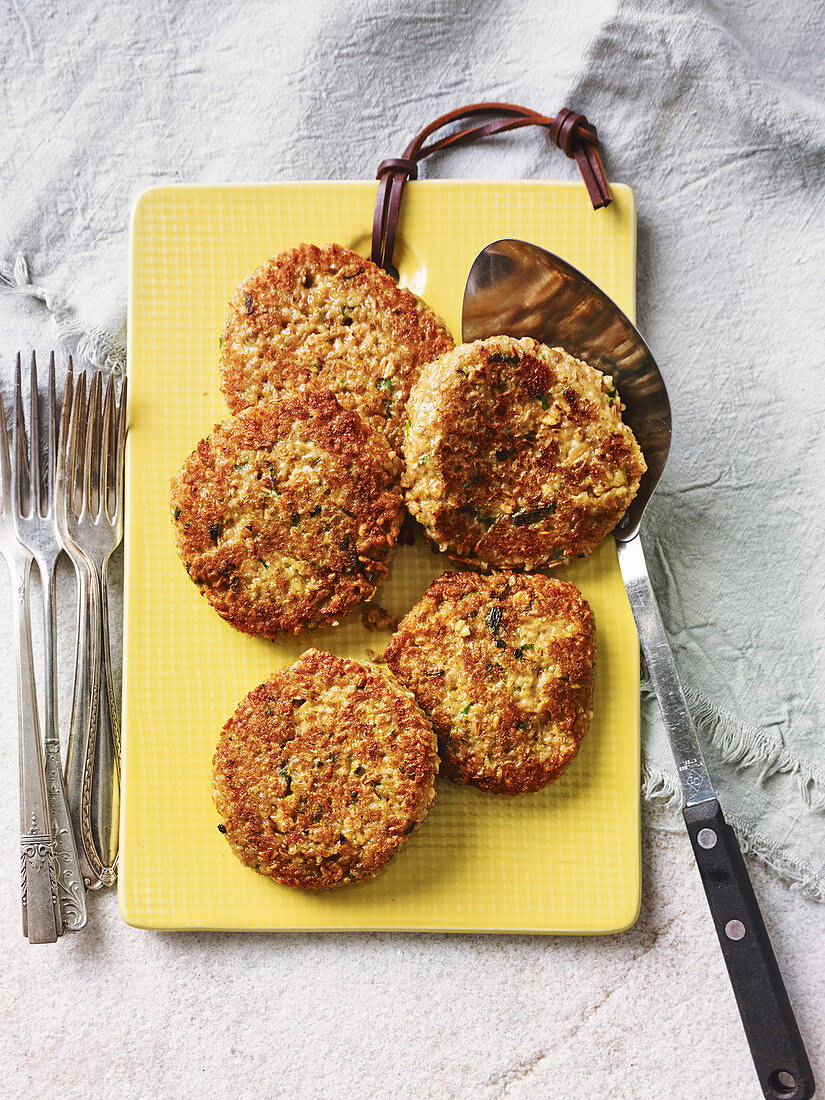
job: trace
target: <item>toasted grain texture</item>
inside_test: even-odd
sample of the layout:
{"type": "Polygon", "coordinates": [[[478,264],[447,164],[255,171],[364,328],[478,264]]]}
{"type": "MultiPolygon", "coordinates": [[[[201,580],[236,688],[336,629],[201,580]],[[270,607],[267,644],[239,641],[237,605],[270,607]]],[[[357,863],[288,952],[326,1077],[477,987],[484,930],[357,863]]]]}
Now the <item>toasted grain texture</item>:
{"type": "Polygon", "coordinates": [[[631,431],[621,420],[622,405],[609,378],[558,348],[552,349],[531,340],[499,336],[455,348],[427,366],[413,388],[408,405],[408,438],[405,446],[407,505],[432,542],[456,560],[480,565],[535,568],[585,556],[616,526],[635,495],[646,463],[631,431]]]}
{"type": "Polygon", "coordinates": [[[397,852],[410,834],[424,821],[433,802],[438,761],[436,739],[431,726],[405,689],[373,666],[310,649],[290,667],[279,670],[245,697],[222,731],[213,762],[213,796],[227,839],[241,862],[287,886],[315,889],[336,886],[375,876],[397,852]]]}
{"type": "Polygon", "coordinates": [[[385,653],[386,662],[399,681],[412,691],[423,711],[431,718],[439,740],[443,774],[492,792],[514,794],[537,790],[560,775],[574,757],[590,722],[594,689],[595,633],[593,613],[575,585],[539,574],[448,572],[437,579],[401,623],[385,653]]]}
{"type": "Polygon", "coordinates": [[[423,365],[455,345],[443,322],[422,302],[373,263],[339,245],[303,245],[272,258],[243,282],[232,299],[222,346],[221,386],[232,412],[281,394],[309,389],[331,389],[345,408],[357,410],[401,452],[406,401],[423,365]]]}
{"type": "Polygon", "coordinates": [[[403,513],[393,457],[384,438],[368,427],[355,412],[343,410],[331,393],[314,391],[253,407],[216,425],[211,435],[200,442],[172,482],[171,505],[177,550],[193,582],[222,617],[238,630],[272,638],[337,622],[340,617],[371,598],[388,571],[387,564],[398,535],[403,513]]]}

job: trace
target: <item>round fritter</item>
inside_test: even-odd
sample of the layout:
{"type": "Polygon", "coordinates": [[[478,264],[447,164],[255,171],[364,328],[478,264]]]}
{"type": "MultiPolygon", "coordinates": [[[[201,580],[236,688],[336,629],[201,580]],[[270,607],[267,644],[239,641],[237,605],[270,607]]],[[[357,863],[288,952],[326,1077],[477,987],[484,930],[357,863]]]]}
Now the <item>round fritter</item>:
{"type": "Polygon", "coordinates": [[[435,778],[438,768],[437,742],[432,727],[406,691],[376,667],[310,649],[294,665],[279,670],[245,697],[222,731],[213,762],[213,797],[228,841],[241,862],[285,885],[313,889],[340,885],[375,876],[398,851],[409,835],[424,821],[435,798],[435,778]]]}
{"type": "Polygon", "coordinates": [[[358,410],[398,451],[402,450],[406,400],[423,364],[455,346],[443,322],[408,290],[399,288],[391,277],[372,262],[339,245],[302,245],[269,260],[243,282],[234,295],[222,343],[221,388],[232,412],[287,391],[296,392],[307,388],[332,390],[345,408],[358,410]]]}
{"type": "Polygon", "coordinates": [[[534,568],[586,556],[620,520],[636,493],[646,465],[633,433],[621,420],[622,405],[610,378],[559,349],[546,347],[529,338],[499,336],[455,348],[424,368],[408,402],[409,427],[405,446],[407,506],[433,543],[457,560],[474,564],[534,568]]]}
{"type": "Polygon", "coordinates": [[[253,407],[216,425],[212,435],[201,441],[172,482],[171,503],[177,550],[192,580],[221,616],[239,630],[272,638],[329,624],[370,598],[388,571],[386,563],[396,542],[403,514],[400,491],[394,477],[394,461],[385,440],[366,425],[356,413],[343,410],[331,393],[315,391],[253,407]]]}
{"type": "Polygon", "coordinates": [[[399,681],[413,692],[423,711],[431,718],[439,740],[443,773],[459,783],[469,783],[493,793],[515,794],[537,790],[561,774],[575,755],[591,719],[594,686],[595,632],[593,612],[575,585],[539,574],[448,572],[437,579],[401,623],[385,653],[386,662],[399,681]]]}

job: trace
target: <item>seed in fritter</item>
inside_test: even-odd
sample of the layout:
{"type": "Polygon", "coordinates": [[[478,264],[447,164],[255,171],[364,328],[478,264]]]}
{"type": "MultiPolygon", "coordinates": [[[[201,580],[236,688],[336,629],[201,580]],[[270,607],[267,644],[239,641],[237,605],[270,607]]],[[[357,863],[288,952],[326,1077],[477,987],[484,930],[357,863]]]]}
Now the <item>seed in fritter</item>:
{"type": "Polygon", "coordinates": [[[610,378],[558,348],[551,349],[532,340],[499,336],[455,348],[425,367],[412,391],[408,405],[409,426],[405,445],[407,505],[432,542],[456,560],[478,565],[536,568],[586,556],[618,523],[634,497],[646,465],[633,433],[621,420],[622,407],[610,378]]]}
{"type": "Polygon", "coordinates": [[[437,579],[403,620],[384,654],[388,666],[402,684],[411,690],[438,734],[443,773],[459,783],[468,783],[494,793],[514,794],[538,790],[563,772],[576,753],[590,722],[594,689],[595,631],[592,610],[575,585],[540,574],[449,572],[437,579]]]}
{"type": "Polygon", "coordinates": [[[221,388],[232,412],[290,391],[321,389],[333,391],[345,408],[358,410],[375,429],[383,433],[396,451],[402,450],[406,400],[423,364],[453,347],[453,340],[442,321],[408,290],[399,288],[391,277],[372,262],[339,245],[318,246],[305,244],[272,258],[244,281],[233,297],[222,345],[221,388]]]}
{"type": "Polygon", "coordinates": [[[213,796],[227,839],[240,862],[284,885],[312,889],[337,886],[377,875],[425,818],[435,798],[435,776],[438,770],[437,742],[431,726],[406,690],[373,666],[309,649],[290,667],[281,669],[245,697],[222,731],[213,762],[213,796]]]}
{"type": "Polygon", "coordinates": [[[387,564],[397,538],[403,513],[393,459],[385,439],[371,429],[355,412],[343,410],[330,392],[313,391],[252,407],[216,425],[212,434],[198,445],[172,483],[171,504],[177,550],[193,582],[223,618],[239,630],[272,638],[336,623],[340,617],[371,598],[388,571],[387,564]]]}

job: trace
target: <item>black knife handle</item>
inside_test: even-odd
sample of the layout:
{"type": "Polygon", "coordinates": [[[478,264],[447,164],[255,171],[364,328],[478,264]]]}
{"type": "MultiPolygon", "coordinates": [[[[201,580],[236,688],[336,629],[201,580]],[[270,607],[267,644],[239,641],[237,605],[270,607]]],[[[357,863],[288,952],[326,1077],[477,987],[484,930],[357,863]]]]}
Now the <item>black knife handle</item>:
{"type": "Polygon", "coordinates": [[[762,1090],[768,1100],[807,1100],[814,1095],[815,1085],[811,1067],[735,834],[725,820],[718,801],[713,800],[684,808],[684,816],[712,916],[762,1090]]]}

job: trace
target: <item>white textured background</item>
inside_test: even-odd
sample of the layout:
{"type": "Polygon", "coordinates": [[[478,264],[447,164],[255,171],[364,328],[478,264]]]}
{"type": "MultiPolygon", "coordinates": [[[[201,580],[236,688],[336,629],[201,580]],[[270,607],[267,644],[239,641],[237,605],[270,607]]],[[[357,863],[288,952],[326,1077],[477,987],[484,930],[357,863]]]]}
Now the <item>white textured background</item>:
{"type": "MultiPolygon", "coordinates": [[[[822,471],[825,118],[822,2],[607,1],[545,4],[532,0],[264,3],[0,0],[0,68],[4,108],[0,124],[0,264],[26,253],[33,283],[61,296],[84,322],[124,330],[128,210],[136,192],[157,182],[368,177],[435,114],[474,100],[503,98],[551,113],[563,104],[584,111],[600,128],[609,174],[636,188],[640,211],[639,317],[662,366],[679,416],[667,477],[651,511],[647,541],[666,620],[685,677],[803,763],[806,791],[822,790],[822,471]]],[[[0,761],[0,929],[5,955],[0,981],[0,1094],[12,1097],[567,1097],[751,1098],[760,1095],[687,841],[672,816],[651,810],[643,834],[645,885],[641,921],[626,934],[599,940],[395,935],[155,935],[123,926],[112,894],[91,898],[88,930],[53,946],[30,948],[19,935],[15,709],[8,611],[0,609],[0,761]]],[[[752,863],[754,882],[818,1076],[825,1079],[825,907],[789,891],[775,875],[752,863]]],[[[720,778],[751,827],[781,838],[784,869],[793,857],[821,882],[823,816],[802,806],[793,772],[763,776],[760,767],[724,768],[720,778]]],[[[574,178],[573,166],[530,131],[433,160],[423,175],[574,178]]],[[[12,351],[56,341],[42,302],[4,295],[0,299],[0,389],[8,398],[12,351]]]]}

